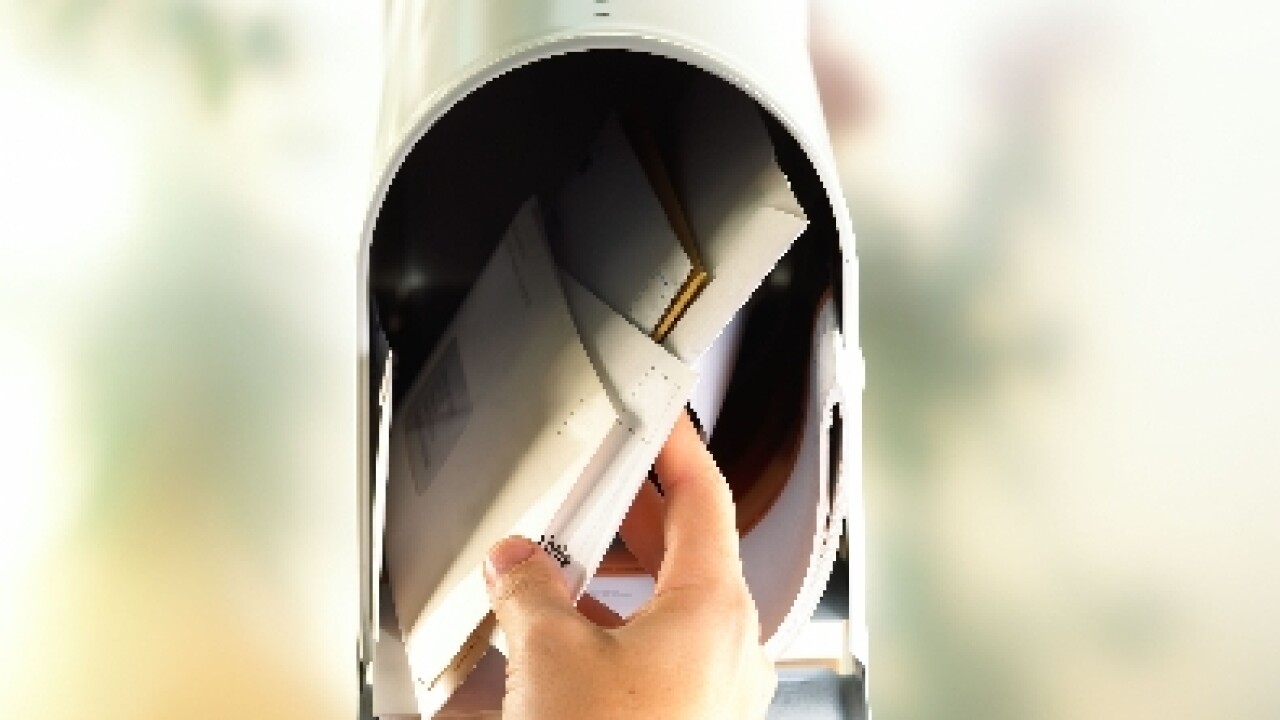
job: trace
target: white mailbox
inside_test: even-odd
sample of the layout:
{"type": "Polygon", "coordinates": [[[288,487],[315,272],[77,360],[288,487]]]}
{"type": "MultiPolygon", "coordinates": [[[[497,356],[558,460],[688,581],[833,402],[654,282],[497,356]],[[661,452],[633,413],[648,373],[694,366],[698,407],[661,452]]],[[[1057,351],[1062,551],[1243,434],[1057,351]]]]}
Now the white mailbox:
{"type": "MultiPolygon", "coordinates": [[[[396,385],[403,389],[422,365],[522,202],[565,177],[611,113],[635,110],[651,120],[659,141],[683,120],[674,110],[691,92],[734,98],[758,107],[780,167],[809,223],[704,360],[705,375],[719,378],[712,388],[700,387],[713,452],[735,489],[747,579],[760,611],[767,651],[779,655],[808,621],[827,582],[846,520],[851,541],[853,586],[861,589],[862,524],[860,495],[862,361],[858,345],[858,280],[853,232],[842,194],[807,51],[808,10],[806,2],[768,0],[387,0],[387,75],[378,139],[376,182],[365,225],[361,269],[368,282],[366,339],[380,326],[396,356],[396,385]]],[[[424,682],[391,661],[380,662],[374,709],[381,714],[416,713],[407,683],[424,682]]],[[[380,658],[396,644],[394,624],[383,632],[385,647],[377,648],[376,571],[369,569],[362,661],[380,658]]],[[[850,648],[865,665],[867,649],[861,593],[852,593],[850,648]]],[[[610,552],[601,568],[601,583],[631,576],[625,552],[610,552]]],[[[462,701],[497,707],[502,689],[478,680],[462,701]]],[[[365,507],[366,554],[381,552],[373,509],[365,507]]],[[[364,407],[376,407],[376,384],[365,347],[364,407]]],[[[362,427],[366,452],[374,433],[372,411],[362,427]]],[[[377,568],[381,559],[367,556],[367,568],[377,568]]]]}

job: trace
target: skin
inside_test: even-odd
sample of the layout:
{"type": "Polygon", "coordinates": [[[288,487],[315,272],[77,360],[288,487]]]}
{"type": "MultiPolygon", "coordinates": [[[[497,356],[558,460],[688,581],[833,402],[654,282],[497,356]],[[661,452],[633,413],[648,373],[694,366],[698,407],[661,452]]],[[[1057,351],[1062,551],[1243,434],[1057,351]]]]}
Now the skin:
{"type": "Polygon", "coordinates": [[[756,608],[743,578],[733,504],[727,484],[687,417],[681,417],[654,465],[665,495],[646,482],[622,527],[622,536],[635,556],[656,578],[656,593],[646,605],[625,621],[587,595],[576,607],[554,562],[525,538],[508,538],[494,546],[485,567],[490,599],[510,647],[503,717],[507,720],[560,720],[571,718],[694,720],[751,720],[764,717],[776,686],[776,674],[761,646],[756,608]]]}

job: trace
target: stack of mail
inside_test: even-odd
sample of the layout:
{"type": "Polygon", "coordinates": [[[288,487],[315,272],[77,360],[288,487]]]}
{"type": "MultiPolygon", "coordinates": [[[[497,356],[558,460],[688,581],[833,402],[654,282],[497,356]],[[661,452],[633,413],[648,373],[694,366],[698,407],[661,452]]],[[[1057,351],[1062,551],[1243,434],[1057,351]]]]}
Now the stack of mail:
{"type": "Polygon", "coordinates": [[[606,122],[578,170],[555,190],[525,201],[392,418],[386,453],[385,540],[386,570],[419,712],[429,717],[446,701],[496,639],[482,575],[483,557],[493,543],[512,534],[537,540],[560,564],[574,593],[580,593],[598,567],[653,460],[699,381],[695,366],[807,223],[779,168],[759,109],[742,95],[694,91],[675,113],[678,129],[662,153],[646,120],[620,111],[606,122]]]}

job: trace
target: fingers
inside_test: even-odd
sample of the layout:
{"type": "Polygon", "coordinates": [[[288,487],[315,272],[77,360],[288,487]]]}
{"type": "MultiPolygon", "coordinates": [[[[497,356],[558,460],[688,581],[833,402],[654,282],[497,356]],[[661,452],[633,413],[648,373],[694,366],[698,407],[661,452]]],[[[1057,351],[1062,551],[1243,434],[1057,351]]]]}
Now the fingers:
{"type": "Polygon", "coordinates": [[[666,512],[665,535],[665,553],[657,584],[657,593],[678,585],[738,586],[743,583],[734,508],[729,488],[687,415],[682,414],[659,456],[655,466],[663,488],[666,512]]]}
{"type": "Polygon", "coordinates": [[[658,577],[664,553],[664,524],[666,512],[665,501],[652,483],[645,480],[621,526],[620,533],[624,543],[640,564],[653,578],[658,577]]]}
{"type": "Polygon", "coordinates": [[[557,566],[536,544],[526,538],[512,537],[493,545],[485,564],[484,573],[492,607],[513,651],[518,652],[532,639],[535,632],[560,632],[571,633],[581,629],[586,623],[576,609],[557,566]]]}

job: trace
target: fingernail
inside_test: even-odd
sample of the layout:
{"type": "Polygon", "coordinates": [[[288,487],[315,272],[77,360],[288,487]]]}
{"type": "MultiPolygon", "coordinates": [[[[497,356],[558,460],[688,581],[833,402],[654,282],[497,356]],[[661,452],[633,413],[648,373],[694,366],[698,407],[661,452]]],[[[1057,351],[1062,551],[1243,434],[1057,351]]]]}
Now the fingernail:
{"type": "Polygon", "coordinates": [[[502,576],[518,565],[528,560],[533,554],[537,547],[533,542],[523,538],[507,538],[494,545],[490,550],[485,563],[485,576],[491,582],[502,576]]]}

